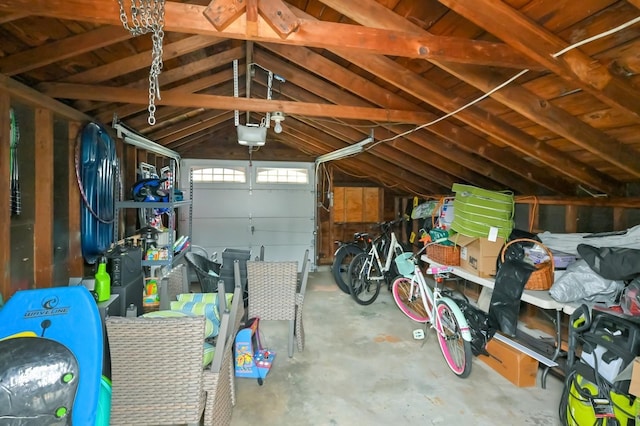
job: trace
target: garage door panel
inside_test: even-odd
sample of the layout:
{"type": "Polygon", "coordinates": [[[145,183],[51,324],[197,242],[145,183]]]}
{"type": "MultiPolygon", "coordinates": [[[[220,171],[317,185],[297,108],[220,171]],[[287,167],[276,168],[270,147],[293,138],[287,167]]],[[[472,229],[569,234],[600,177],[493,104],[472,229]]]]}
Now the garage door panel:
{"type": "MultiPolygon", "coordinates": [[[[310,248],[308,245],[273,246],[266,245],[264,255],[265,261],[298,261],[298,272],[301,272],[303,258],[305,250],[310,248]]],[[[260,252],[258,247],[255,251],[256,255],[260,252]]],[[[253,259],[256,256],[252,256],[253,259]]]]}
{"type": "Polygon", "coordinates": [[[199,219],[196,227],[194,222],[193,231],[194,229],[193,243],[205,247],[215,247],[222,248],[234,246],[241,246],[245,247],[249,245],[250,237],[249,229],[245,220],[239,218],[233,219],[228,218],[222,219],[206,218],[208,219],[199,219]]]}
{"type": "Polygon", "coordinates": [[[259,210],[261,217],[313,217],[313,212],[310,207],[313,203],[313,194],[308,191],[295,190],[289,189],[277,191],[273,190],[254,190],[251,195],[250,200],[250,208],[254,213],[254,217],[259,210]],[[283,204],[287,207],[283,209],[283,204]]]}
{"type": "Polygon", "coordinates": [[[313,224],[309,219],[299,218],[276,219],[274,218],[254,218],[253,222],[253,238],[258,241],[264,241],[274,245],[299,244],[310,244],[309,237],[313,230],[313,224]]]}
{"type": "MultiPolygon", "coordinates": [[[[204,247],[211,254],[217,251],[219,258],[225,248],[250,249],[252,259],[259,255],[261,246],[265,246],[265,259],[270,261],[291,260],[298,260],[300,269],[305,250],[309,249],[312,269],[315,270],[315,180],[313,163],[255,162],[248,168],[247,162],[237,161],[205,160],[183,160],[182,164],[183,170],[205,170],[200,174],[212,176],[229,170],[246,171],[246,183],[214,182],[193,182],[193,208],[192,223],[194,244],[204,247]],[[263,167],[271,171],[275,169],[306,169],[309,182],[305,184],[279,183],[256,183],[255,176],[250,175],[263,167]]],[[[186,180],[181,179],[182,187],[189,187],[188,174],[186,180]]]]}
{"type": "Polygon", "coordinates": [[[246,199],[247,195],[247,190],[235,190],[231,191],[211,190],[197,190],[198,197],[193,200],[193,218],[208,217],[236,217],[240,216],[249,217],[250,211],[249,204],[246,199]]]}

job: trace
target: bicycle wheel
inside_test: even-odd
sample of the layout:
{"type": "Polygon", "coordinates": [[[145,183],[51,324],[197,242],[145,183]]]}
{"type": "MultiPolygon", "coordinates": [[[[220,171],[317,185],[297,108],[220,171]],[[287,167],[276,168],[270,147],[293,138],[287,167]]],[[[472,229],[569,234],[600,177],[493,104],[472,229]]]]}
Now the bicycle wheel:
{"type": "Polygon", "coordinates": [[[392,293],[395,303],[404,314],[411,319],[417,322],[425,323],[429,321],[429,317],[421,297],[421,290],[419,287],[418,283],[408,278],[401,276],[396,279],[392,285],[392,293]]]}
{"type": "Polygon", "coordinates": [[[381,280],[372,281],[368,277],[368,275],[378,276],[379,272],[377,267],[372,266],[371,259],[367,253],[361,253],[355,256],[349,267],[349,283],[350,293],[353,299],[360,305],[368,305],[374,302],[380,292],[381,280]]]}
{"type": "Polygon", "coordinates": [[[452,372],[461,378],[466,378],[471,373],[472,361],[471,343],[463,339],[460,327],[458,320],[453,312],[447,304],[443,302],[438,302],[436,309],[437,320],[438,324],[436,328],[439,344],[444,358],[452,372]]]}
{"type": "Polygon", "coordinates": [[[348,281],[348,269],[351,262],[356,255],[365,251],[362,248],[352,243],[348,243],[339,247],[334,256],[332,267],[332,272],[337,286],[345,293],[349,294],[350,292],[348,281]]]}

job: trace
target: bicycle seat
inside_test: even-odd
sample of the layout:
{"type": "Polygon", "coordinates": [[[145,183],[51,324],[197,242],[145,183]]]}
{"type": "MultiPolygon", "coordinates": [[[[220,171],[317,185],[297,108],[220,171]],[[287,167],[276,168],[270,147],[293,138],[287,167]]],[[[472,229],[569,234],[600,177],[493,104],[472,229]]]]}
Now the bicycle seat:
{"type": "Polygon", "coordinates": [[[354,240],[356,240],[365,239],[369,237],[369,234],[367,233],[356,232],[358,233],[354,233],[354,240]]]}

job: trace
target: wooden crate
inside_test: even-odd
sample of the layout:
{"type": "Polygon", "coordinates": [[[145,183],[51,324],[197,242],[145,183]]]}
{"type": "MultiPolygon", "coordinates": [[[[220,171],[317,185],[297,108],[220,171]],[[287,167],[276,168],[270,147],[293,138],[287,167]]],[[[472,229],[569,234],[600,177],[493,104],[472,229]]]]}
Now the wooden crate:
{"type": "Polygon", "coordinates": [[[487,356],[481,355],[477,357],[484,362],[501,375],[518,387],[531,387],[535,386],[538,369],[538,361],[510,346],[496,339],[491,339],[487,345],[486,349],[493,356],[487,356]]]}

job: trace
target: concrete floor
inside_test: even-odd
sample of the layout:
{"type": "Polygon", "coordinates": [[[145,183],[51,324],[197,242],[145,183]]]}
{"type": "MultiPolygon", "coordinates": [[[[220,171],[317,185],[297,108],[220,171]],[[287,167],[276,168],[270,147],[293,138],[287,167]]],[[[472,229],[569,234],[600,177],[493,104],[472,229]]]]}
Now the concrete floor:
{"type": "Polygon", "coordinates": [[[292,359],[287,356],[287,323],[274,321],[261,324],[263,346],[277,353],[273,366],[262,387],[253,379],[237,378],[237,404],[233,411],[232,426],[305,425],[473,425],[477,426],[516,425],[556,426],[560,424],[557,413],[562,384],[561,380],[551,375],[547,377],[546,389],[540,388],[540,377],[536,387],[518,388],[474,357],[472,374],[466,379],[458,379],[446,366],[432,331],[426,340],[413,340],[412,330],[421,327],[404,316],[396,306],[390,293],[384,287],[376,301],[370,306],[359,306],[335,285],[331,273],[326,270],[311,273],[304,305],[305,349],[302,353],[295,351],[292,359]]]}

